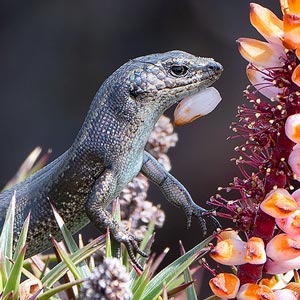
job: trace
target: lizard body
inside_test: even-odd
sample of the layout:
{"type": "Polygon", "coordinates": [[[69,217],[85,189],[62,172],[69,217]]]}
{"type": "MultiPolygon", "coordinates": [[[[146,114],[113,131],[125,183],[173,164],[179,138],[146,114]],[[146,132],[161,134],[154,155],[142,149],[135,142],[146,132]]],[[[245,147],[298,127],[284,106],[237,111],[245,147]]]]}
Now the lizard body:
{"type": "Polygon", "coordinates": [[[186,189],[155,160],[144,148],[152,129],[160,116],[171,106],[185,97],[191,95],[208,86],[218,79],[222,71],[222,66],[210,58],[200,58],[181,51],[171,51],[166,53],[149,55],[130,60],[108,77],[96,93],[83,125],[71,147],[58,158],[22,182],[0,194],[0,230],[3,226],[6,212],[14,192],[16,190],[16,216],[14,230],[17,238],[29,211],[31,215],[28,237],[27,257],[31,256],[45,250],[51,246],[49,238],[50,234],[60,240],[61,236],[55,220],[50,203],[57,209],[70,231],[74,233],[91,221],[99,229],[109,227],[112,235],[118,241],[124,243],[133,262],[140,267],[134,257],[134,250],[141,254],[145,255],[138,247],[138,239],[119,225],[105,209],[106,207],[140,171],[159,186],[166,198],[173,204],[182,208],[188,217],[188,224],[192,215],[199,219],[205,232],[205,223],[203,217],[207,211],[194,203],[186,189]]]}

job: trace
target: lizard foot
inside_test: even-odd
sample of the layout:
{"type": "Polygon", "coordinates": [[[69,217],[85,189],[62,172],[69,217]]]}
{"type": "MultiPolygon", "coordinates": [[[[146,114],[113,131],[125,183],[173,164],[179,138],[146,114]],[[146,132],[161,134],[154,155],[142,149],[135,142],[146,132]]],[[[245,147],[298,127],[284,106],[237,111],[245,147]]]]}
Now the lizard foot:
{"type": "Polygon", "coordinates": [[[195,216],[198,220],[200,222],[200,226],[202,230],[203,236],[206,236],[207,233],[206,218],[210,218],[213,222],[214,224],[217,228],[221,228],[221,225],[214,215],[215,214],[215,210],[207,210],[201,207],[196,204],[193,204],[190,210],[186,213],[187,217],[187,224],[188,228],[189,228],[191,224],[191,220],[192,216],[195,216]]]}
{"type": "Polygon", "coordinates": [[[113,235],[116,241],[124,244],[127,250],[129,256],[133,264],[137,267],[142,271],[144,270],[137,260],[134,254],[135,251],[137,253],[144,257],[148,257],[148,254],[143,251],[139,248],[138,243],[142,241],[142,238],[137,237],[126,229],[120,229],[119,231],[114,234],[113,235]]]}

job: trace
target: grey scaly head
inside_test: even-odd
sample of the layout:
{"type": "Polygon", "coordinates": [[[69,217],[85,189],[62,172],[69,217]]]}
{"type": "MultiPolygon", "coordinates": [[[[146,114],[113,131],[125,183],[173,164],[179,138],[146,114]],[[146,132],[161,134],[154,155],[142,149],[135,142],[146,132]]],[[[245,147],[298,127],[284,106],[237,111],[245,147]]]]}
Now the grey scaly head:
{"type": "MultiPolygon", "coordinates": [[[[91,221],[99,229],[109,228],[114,239],[125,244],[132,262],[141,269],[134,255],[134,250],[143,255],[147,255],[138,248],[139,239],[123,227],[107,212],[106,207],[138,173],[142,173],[156,184],[169,202],[184,210],[190,226],[191,217],[195,216],[200,221],[202,232],[206,232],[205,216],[211,216],[209,212],[194,203],[188,192],[180,182],[165,170],[163,166],[144,149],[150,133],[161,114],[171,106],[186,97],[194,94],[210,85],[219,78],[223,66],[209,58],[202,58],[180,51],[171,51],[166,53],[149,55],[130,60],[113,73],[101,86],[95,96],[84,123],[73,144],[67,151],[51,163],[16,186],[0,194],[0,227],[3,226],[6,212],[15,189],[17,193],[16,216],[14,232],[17,237],[30,210],[31,217],[28,235],[27,257],[38,253],[50,247],[49,234],[61,240],[61,234],[54,217],[50,203],[57,209],[70,231],[74,233],[91,221]]],[[[211,219],[218,225],[217,220],[211,219]]]]}

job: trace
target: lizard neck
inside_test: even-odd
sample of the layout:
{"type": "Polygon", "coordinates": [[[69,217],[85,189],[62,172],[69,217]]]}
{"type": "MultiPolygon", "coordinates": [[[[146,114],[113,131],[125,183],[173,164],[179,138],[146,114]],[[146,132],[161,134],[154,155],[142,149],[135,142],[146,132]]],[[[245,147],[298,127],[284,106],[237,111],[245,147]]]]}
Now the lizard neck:
{"type": "Polygon", "coordinates": [[[86,118],[70,150],[74,159],[79,157],[86,156],[92,157],[96,160],[98,159],[108,165],[120,157],[126,155],[142,153],[151,131],[158,119],[161,113],[155,113],[151,107],[146,110],[143,103],[138,103],[132,99],[119,87],[115,85],[111,90],[109,82],[105,82],[95,95],[86,118]],[[117,93],[115,89],[120,90],[117,93]]]}

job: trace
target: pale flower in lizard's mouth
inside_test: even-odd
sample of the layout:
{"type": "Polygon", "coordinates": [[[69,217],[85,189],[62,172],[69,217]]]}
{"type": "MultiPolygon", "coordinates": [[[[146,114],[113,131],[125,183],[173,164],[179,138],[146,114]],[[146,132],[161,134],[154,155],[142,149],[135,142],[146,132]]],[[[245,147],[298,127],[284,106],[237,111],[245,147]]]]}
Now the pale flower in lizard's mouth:
{"type": "Polygon", "coordinates": [[[198,92],[183,99],[177,106],[174,112],[174,124],[177,126],[181,126],[194,121],[194,120],[207,114],[214,110],[221,100],[221,97],[218,91],[213,87],[209,87],[203,89],[198,92]]]}

